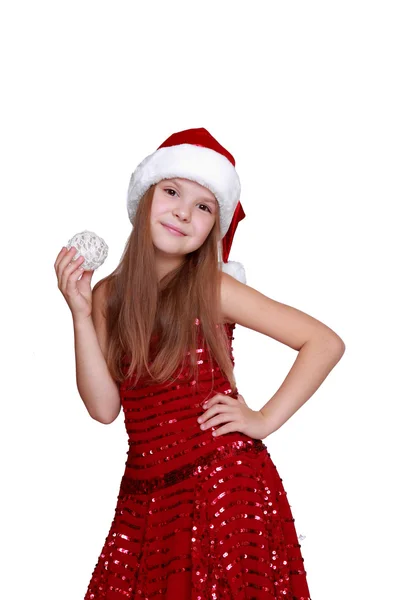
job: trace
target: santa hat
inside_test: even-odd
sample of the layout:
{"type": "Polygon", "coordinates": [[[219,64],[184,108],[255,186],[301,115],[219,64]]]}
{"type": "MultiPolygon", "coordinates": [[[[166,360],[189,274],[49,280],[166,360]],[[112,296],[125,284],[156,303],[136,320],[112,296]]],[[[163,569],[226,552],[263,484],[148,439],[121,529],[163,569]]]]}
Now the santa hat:
{"type": "Polygon", "coordinates": [[[139,201],[150,186],[162,180],[177,177],[185,178],[196,182],[206,187],[214,194],[219,205],[222,249],[219,245],[219,260],[222,270],[228,273],[240,281],[246,284],[246,277],[244,268],[242,264],[234,261],[227,261],[238,223],[246,216],[239,199],[241,190],[240,181],[235,168],[235,159],[205,128],[194,128],[175,133],[165,140],[156,150],[142,161],[131,175],[127,197],[127,204],[129,219],[133,223],[139,201]]]}

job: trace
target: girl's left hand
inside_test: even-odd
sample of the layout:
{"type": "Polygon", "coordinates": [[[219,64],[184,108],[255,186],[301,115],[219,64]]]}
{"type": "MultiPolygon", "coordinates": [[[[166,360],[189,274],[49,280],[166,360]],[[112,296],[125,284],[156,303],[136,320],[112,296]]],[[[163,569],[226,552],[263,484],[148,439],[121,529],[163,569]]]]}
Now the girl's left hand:
{"type": "Polygon", "coordinates": [[[217,394],[202,405],[206,410],[198,419],[201,429],[204,430],[222,423],[227,423],[213,432],[214,437],[227,433],[235,431],[241,432],[255,439],[262,439],[268,436],[268,430],[266,418],[260,411],[255,411],[248,407],[242,395],[238,394],[237,400],[224,394],[217,394]]]}

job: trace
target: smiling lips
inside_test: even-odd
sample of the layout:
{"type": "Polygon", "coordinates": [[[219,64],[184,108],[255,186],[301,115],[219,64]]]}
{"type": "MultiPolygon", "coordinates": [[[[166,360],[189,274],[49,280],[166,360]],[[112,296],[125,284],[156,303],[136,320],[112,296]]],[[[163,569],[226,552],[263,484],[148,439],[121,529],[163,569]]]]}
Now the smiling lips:
{"type": "Polygon", "coordinates": [[[162,224],[171,234],[180,236],[184,236],[185,234],[174,228],[165,224],[162,224]]]}

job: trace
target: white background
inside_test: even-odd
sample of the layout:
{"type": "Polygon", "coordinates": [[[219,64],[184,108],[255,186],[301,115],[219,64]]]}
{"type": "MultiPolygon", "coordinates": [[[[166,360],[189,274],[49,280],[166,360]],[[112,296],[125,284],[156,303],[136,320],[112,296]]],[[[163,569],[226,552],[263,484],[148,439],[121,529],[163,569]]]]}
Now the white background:
{"type": "MultiPolygon", "coordinates": [[[[93,277],[93,285],[117,266],[131,228],[126,209],[126,192],[132,170],[173,132],[203,126],[234,155],[242,186],[241,201],[247,216],[238,226],[230,257],[246,266],[247,284],[272,298],[310,314],[334,329],[347,345],[344,356],[312,398],[279,430],[264,440],[286,488],[301,542],[312,600],[400,598],[397,576],[399,557],[398,437],[399,371],[398,221],[394,217],[399,197],[399,21],[396,2],[377,1],[295,2],[161,2],[95,1],[2,2],[0,14],[1,98],[2,386],[1,596],[10,600],[34,597],[43,600],[82,600],[113,517],[128,446],[122,414],[109,427],[90,419],[76,388],[72,316],[58,286],[53,264],[59,251],[75,233],[88,228],[107,240],[109,258],[93,277]]],[[[262,407],[280,386],[296,357],[296,351],[260,334],[237,325],[234,335],[235,372],[239,391],[254,410],[262,407]]]]}

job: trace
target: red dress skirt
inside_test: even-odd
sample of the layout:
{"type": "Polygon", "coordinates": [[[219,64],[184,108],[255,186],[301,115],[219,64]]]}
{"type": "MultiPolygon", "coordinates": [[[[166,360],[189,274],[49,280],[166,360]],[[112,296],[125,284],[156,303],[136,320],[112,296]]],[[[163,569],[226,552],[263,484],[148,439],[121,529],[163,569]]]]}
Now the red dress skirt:
{"type": "MultiPolygon", "coordinates": [[[[111,600],[311,600],[303,560],[291,510],[281,479],[264,443],[239,432],[233,432],[214,437],[211,432],[222,425],[202,431],[196,418],[204,412],[202,402],[220,392],[235,398],[229,383],[214,361],[213,367],[200,335],[198,347],[199,376],[197,381],[187,381],[186,369],[173,384],[151,384],[133,386],[133,381],[128,378],[120,385],[120,391],[129,447],[113,521],[94,570],[84,600],[106,599],[111,600]],[[212,370],[214,377],[214,387],[210,395],[212,370]]],[[[233,364],[232,344],[234,324],[226,324],[233,364]]]]}

